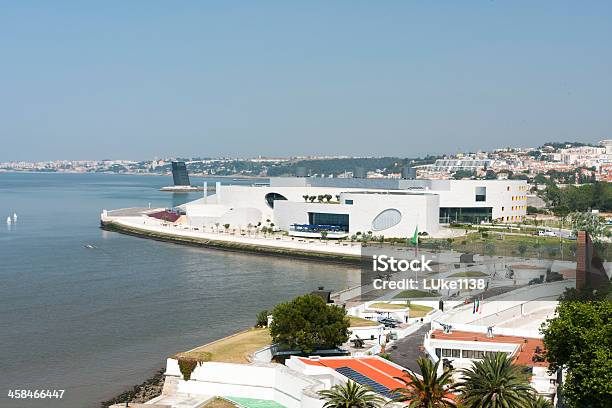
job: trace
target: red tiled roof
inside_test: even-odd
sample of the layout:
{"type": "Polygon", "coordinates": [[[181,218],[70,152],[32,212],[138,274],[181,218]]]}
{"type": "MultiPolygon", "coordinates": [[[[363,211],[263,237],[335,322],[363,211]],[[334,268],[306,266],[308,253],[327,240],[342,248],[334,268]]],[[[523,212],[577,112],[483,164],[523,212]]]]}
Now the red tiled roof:
{"type": "Polygon", "coordinates": [[[316,361],[306,358],[300,358],[305,364],[327,367],[333,369],[344,367],[348,367],[361,374],[371,379],[392,390],[401,387],[405,387],[404,383],[394,378],[395,376],[407,378],[405,374],[399,369],[376,358],[371,357],[369,358],[322,358],[316,361]]]}
{"type": "Polygon", "coordinates": [[[535,353],[535,349],[539,346],[541,350],[545,350],[542,339],[513,336],[496,335],[490,339],[486,334],[461,331],[453,331],[450,333],[445,333],[440,330],[435,330],[431,333],[435,335],[435,339],[440,340],[470,341],[477,342],[497,343],[516,344],[520,346],[514,362],[519,365],[545,367],[549,366],[547,362],[533,362],[532,359],[535,353]]]}
{"type": "MultiPolygon", "coordinates": [[[[309,365],[313,365],[327,367],[334,370],[343,367],[348,367],[390,389],[393,390],[406,387],[406,384],[394,377],[404,378],[409,381],[409,378],[403,370],[379,358],[373,357],[359,357],[339,358],[325,357],[318,360],[313,360],[306,358],[300,358],[301,361],[309,365]]],[[[447,397],[454,400],[457,397],[453,394],[448,392],[447,397]]]]}

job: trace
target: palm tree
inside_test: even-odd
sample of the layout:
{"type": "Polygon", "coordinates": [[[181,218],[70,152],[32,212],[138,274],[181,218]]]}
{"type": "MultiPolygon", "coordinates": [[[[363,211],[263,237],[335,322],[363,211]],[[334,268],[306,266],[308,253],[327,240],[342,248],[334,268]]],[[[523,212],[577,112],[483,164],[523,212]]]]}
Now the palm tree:
{"type": "Polygon", "coordinates": [[[551,401],[550,401],[546,399],[541,396],[539,396],[533,400],[531,404],[530,408],[554,408],[554,406],[551,401]]]}
{"type": "Polygon", "coordinates": [[[383,398],[377,394],[370,388],[349,380],[345,385],[334,385],[331,389],[319,391],[318,394],[326,401],[323,408],[347,408],[351,407],[366,408],[376,408],[381,406],[386,402],[383,398]]]}
{"type": "Polygon", "coordinates": [[[462,370],[463,378],[458,387],[462,393],[461,401],[466,408],[503,408],[507,407],[520,408],[531,408],[533,399],[533,390],[529,384],[528,376],[522,372],[521,367],[512,364],[512,358],[505,353],[486,353],[483,360],[474,362],[471,368],[462,370]]]}
{"type": "Polygon", "coordinates": [[[396,389],[393,391],[399,395],[392,400],[398,402],[407,402],[407,408],[445,408],[456,407],[455,402],[449,396],[454,386],[452,378],[452,370],[445,368],[442,374],[438,377],[438,368],[441,360],[435,363],[426,358],[420,358],[416,361],[422,374],[422,379],[418,378],[415,373],[405,370],[406,378],[402,377],[395,377],[405,383],[405,387],[396,389]]]}

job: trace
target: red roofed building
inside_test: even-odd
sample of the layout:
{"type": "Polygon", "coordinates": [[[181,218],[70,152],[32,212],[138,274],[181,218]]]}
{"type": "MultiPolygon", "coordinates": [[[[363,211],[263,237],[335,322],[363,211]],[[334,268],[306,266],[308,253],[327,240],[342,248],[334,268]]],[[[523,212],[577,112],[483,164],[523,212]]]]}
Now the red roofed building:
{"type": "Polygon", "coordinates": [[[456,370],[471,367],[473,362],[484,358],[485,353],[498,352],[506,353],[514,358],[514,363],[531,369],[531,384],[538,393],[544,397],[554,401],[557,387],[556,374],[548,374],[548,363],[544,361],[544,346],[541,338],[526,337],[514,335],[493,334],[493,327],[489,333],[477,332],[475,326],[475,331],[445,331],[437,329],[431,330],[426,336],[424,342],[425,349],[431,358],[435,361],[439,359],[448,360],[456,370]]]}

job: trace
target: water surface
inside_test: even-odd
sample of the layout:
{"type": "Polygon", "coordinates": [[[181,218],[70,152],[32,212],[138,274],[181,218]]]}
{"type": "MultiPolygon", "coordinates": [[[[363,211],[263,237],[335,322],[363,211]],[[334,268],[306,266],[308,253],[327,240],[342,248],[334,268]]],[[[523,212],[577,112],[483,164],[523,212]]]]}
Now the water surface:
{"type": "Polygon", "coordinates": [[[256,312],[322,286],[339,290],[358,280],[358,271],[335,265],[190,247],[138,238],[99,230],[100,210],[149,205],[167,207],[200,197],[201,193],[175,194],[157,191],[170,181],[168,177],[89,174],[0,174],[0,407],[49,407],[78,408],[99,407],[99,403],[142,381],[163,365],[167,355],[203,344],[252,325],[256,312]],[[66,389],[63,400],[9,400],[8,389],[66,389]],[[4,220],[15,211],[18,215],[18,222],[9,228],[4,220]]]}

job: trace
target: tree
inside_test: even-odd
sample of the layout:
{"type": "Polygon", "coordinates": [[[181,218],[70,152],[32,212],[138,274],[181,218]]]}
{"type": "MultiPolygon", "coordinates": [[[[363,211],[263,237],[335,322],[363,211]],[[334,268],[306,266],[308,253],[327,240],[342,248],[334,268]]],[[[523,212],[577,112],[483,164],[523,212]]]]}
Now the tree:
{"type": "Polygon", "coordinates": [[[268,323],[268,317],[269,313],[268,310],[263,310],[257,314],[256,319],[256,323],[255,327],[267,327],[268,323]]]}
{"type": "Polygon", "coordinates": [[[412,408],[439,408],[456,407],[454,400],[450,398],[450,393],[453,388],[452,371],[447,367],[439,377],[437,373],[441,360],[435,363],[426,358],[419,358],[417,361],[423,378],[421,379],[412,372],[404,370],[405,377],[395,377],[405,383],[405,387],[396,389],[393,391],[399,395],[392,399],[397,402],[408,402],[407,407],[412,408]]]}
{"type": "Polygon", "coordinates": [[[566,377],[563,389],[564,399],[568,406],[574,408],[584,407],[599,408],[609,407],[612,385],[612,304],[609,300],[595,301],[572,301],[562,300],[556,310],[556,317],[547,321],[543,326],[544,344],[546,351],[545,356],[551,370],[566,369],[566,377]]]}
{"type": "Polygon", "coordinates": [[[330,390],[323,390],[317,393],[326,401],[323,408],[346,408],[350,407],[363,408],[374,408],[379,407],[385,404],[385,400],[370,388],[349,380],[346,384],[333,386],[330,390]]]}
{"type": "Polygon", "coordinates": [[[587,231],[595,240],[604,234],[605,229],[606,231],[606,226],[602,218],[595,214],[589,213],[587,212],[583,213],[577,212],[572,214],[571,215],[571,222],[574,235],[577,235],[577,231],[587,231]]]}
{"type": "Polygon", "coordinates": [[[485,179],[488,180],[496,180],[497,178],[497,174],[492,170],[487,170],[485,175],[485,179]]]}
{"type": "Polygon", "coordinates": [[[512,358],[505,353],[486,353],[483,360],[473,362],[472,368],[461,370],[463,377],[457,388],[462,392],[461,401],[466,407],[491,408],[503,408],[507,407],[520,408],[530,408],[533,398],[533,390],[530,385],[528,375],[522,372],[520,366],[513,365],[512,358]]]}
{"type": "Polygon", "coordinates": [[[337,347],[349,340],[349,320],[344,309],[334,305],[327,305],[320,297],[313,295],[305,295],[296,298],[289,302],[285,302],[278,305],[272,311],[273,320],[270,326],[270,331],[273,341],[291,349],[297,349],[308,354],[317,349],[328,349],[337,347]]]}
{"type": "Polygon", "coordinates": [[[533,400],[531,405],[530,408],[554,408],[553,404],[548,400],[540,396],[539,396],[533,400]]]}
{"type": "Polygon", "coordinates": [[[475,176],[475,173],[471,171],[465,170],[459,170],[455,172],[452,177],[456,180],[460,180],[466,178],[471,178],[475,176]]]}

